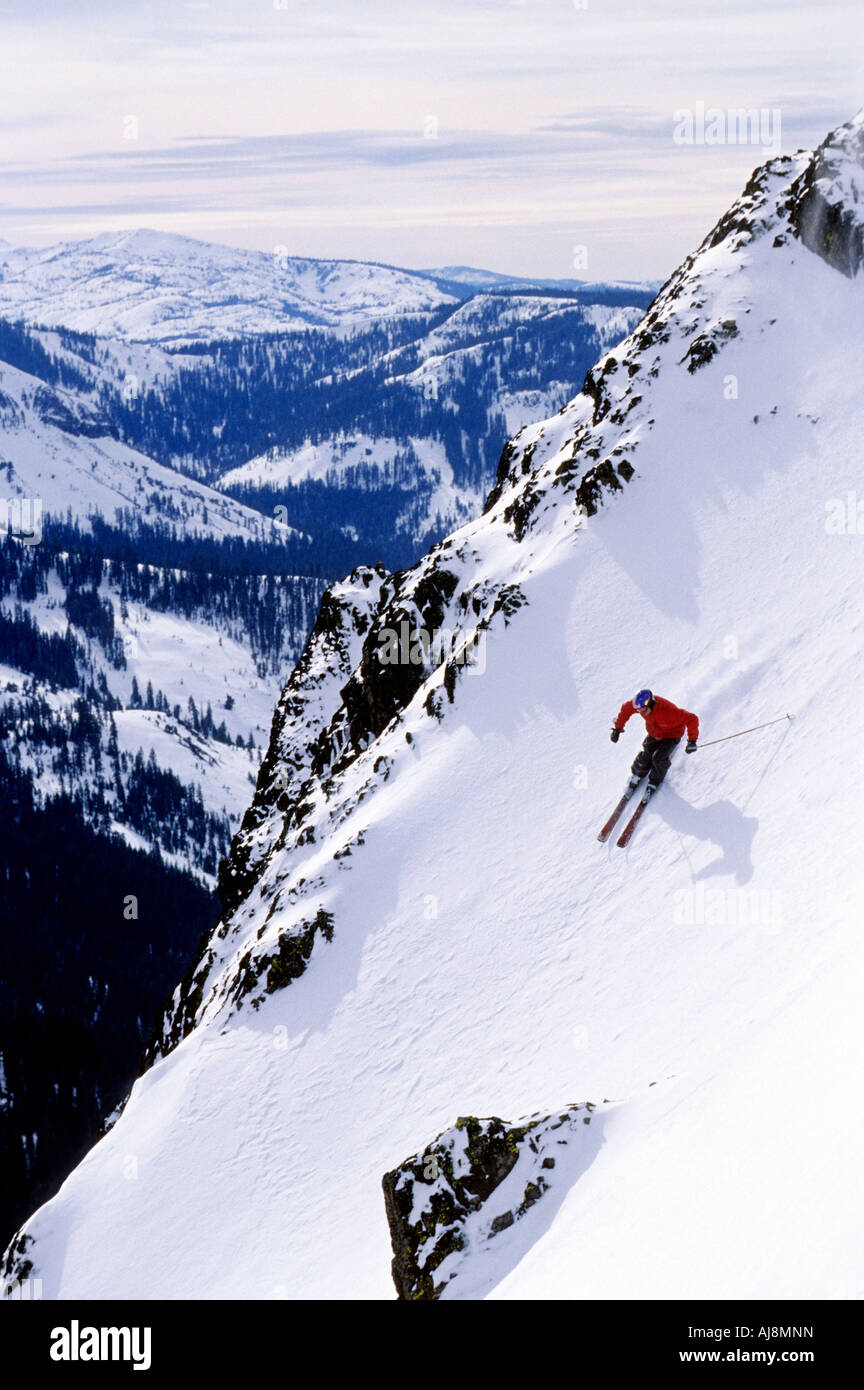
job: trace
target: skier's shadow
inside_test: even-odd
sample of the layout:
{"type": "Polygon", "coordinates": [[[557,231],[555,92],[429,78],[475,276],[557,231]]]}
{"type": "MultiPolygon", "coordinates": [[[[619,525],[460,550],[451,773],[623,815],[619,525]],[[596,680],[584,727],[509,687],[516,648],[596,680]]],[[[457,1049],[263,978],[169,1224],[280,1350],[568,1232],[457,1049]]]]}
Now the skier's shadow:
{"type": "Polygon", "coordinates": [[[695,807],[683,799],[671,786],[666,785],[662,799],[662,811],[664,820],[679,833],[716,844],[723,853],[693,875],[695,880],[733,873],[739,884],[747,883],[753,876],[752,845],[759,822],[757,817],[748,817],[730,800],[717,801],[705,807],[695,807]]]}

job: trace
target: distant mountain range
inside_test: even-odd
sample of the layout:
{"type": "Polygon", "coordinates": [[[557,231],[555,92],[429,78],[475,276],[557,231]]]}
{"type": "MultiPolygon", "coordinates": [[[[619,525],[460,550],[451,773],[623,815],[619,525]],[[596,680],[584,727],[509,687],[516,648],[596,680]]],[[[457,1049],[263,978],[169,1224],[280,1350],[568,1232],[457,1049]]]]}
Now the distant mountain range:
{"type": "Polygon", "coordinates": [[[531,280],[461,267],[416,272],[378,263],[294,257],[279,245],[270,253],[240,249],[140,228],[37,249],[0,243],[0,316],[50,327],[62,326],[98,336],[173,346],[257,334],[302,331],[310,327],[352,327],[379,319],[431,313],[484,290],[550,290],[581,294],[592,302],[607,302],[601,296],[618,295],[618,303],[640,302],[655,286],[635,283],[593,286],[579,281],[531,280]]]}

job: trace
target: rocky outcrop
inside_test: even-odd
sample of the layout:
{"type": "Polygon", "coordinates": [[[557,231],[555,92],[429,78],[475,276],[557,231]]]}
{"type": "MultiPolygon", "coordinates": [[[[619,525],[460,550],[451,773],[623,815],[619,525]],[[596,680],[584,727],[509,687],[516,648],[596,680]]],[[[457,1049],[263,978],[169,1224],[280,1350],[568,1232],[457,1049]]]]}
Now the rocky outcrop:
{"type": "MultiPolygon", "coordinates": [[[[364,640],[359,663],[343,690],[341,716],[319,735],[312,757],[312,772],[338,771],[348,765],[354,753],[368,745],[407,707],[428,675],[429,667],[425,660],[381,661],[382,643],[389,633],[438,633],[446,624],[447,606],[459,583],[458,576],[442,565],[392,576],[382,587],[379,609],[373,616],[368,634],[364,640]]],[[[414,655],[422,657],[422,649],[415,648],[414,655]]]]}
{"type": "Polygon", "coordinates": [[[864,263],[864,119],[860,117],[832,132],[816,151],[804,170],[792,185],[788,207],[789,220],[795,232],[805,246],[850,279],[858,273],[864,263]]]}
{"type": "Polygon", "coordinates": [[[28,1247],[32,1245],[32,1237],[23,1232],[18,1232],[7,1248],[0,1264],[0,1295],[5,1299],[14,1298],[27,1284],[33,1273],[33,1261],[27,1256],[28,1247]]]}
{"type": "MultiPolygon", "coordinates": [[[[324,896],[308,902],[319,884],[301,877],[297,883],[259,888],[263,867],[277,854],[313,845],[348,812],[339,806],[339,787],[357,759],[389,728],[398,724],[421,691],[423,718],[441,719],[464,669],[476,659],[477,647],[500,614],[505,625],[525,600],[518,585],[476,578],[464,543],[451,538],[437,546],[412,569],[391,575],[382,568],[362,567],[326,592],[315,627],[279,702],[253,800],[227,858],[220,864],[218,881],[224,919],[200,944],[196,957],[170,1003],[158,1036],[147,1050],[148,1065],[178,1044],[195,1025],[230,948],[221,946],[241,931],[241,918],[258,891],[265,905],[264,923],[221,981],[218,994],[231,1008],[260,1007],[266,994],[289,985],[303,974],[317,939],[332,940],[334,923],[324,896]],[[409,659],[383,660],[381,646],[403,632],[447,639],[441,647],[411,641],[409,659]],[[280,926],[281,915],[288,912],[287,926],[280,926]]],[[[375,759],[353,805],[390,775],[387,757],[375,759]]],[[[348,844],[339,851],[340,860],[352,853],[348,844]]]]}
{"type": "Polygon", "coordinates": [[[565,1152],[586,1139],[585,1128],[597,1119],[597,1107],[590,1102],[571,1105],[551,1115],[535,1115],[512,1126],[497,1118],[463,1117],[424,1149],[384,1175],[382,1183],[393,1252],[392,1273],[399,1300],[434,1301],[465,1272],[470,1253],[472,1273],[489,1250],[502,1251],[502,1235],[521,1221],[551,1188],[565,1152]]]}
{"type": "Polygon", "coordinates": [[[255,796],[246,812],[228,858],[220,866],[218,888],[224,915],[230,916],[247,895],[287,816],[304,802],[303,787],[311,775],[315,746],[358,660],[375,611],[379,603],[383,579],[388,578],[385,568],[360,566],[345,580],[328,587],[323,597],[317,618],[302,654],[280,698],[274,715],[268,749],[259,771],[255,796]]]}

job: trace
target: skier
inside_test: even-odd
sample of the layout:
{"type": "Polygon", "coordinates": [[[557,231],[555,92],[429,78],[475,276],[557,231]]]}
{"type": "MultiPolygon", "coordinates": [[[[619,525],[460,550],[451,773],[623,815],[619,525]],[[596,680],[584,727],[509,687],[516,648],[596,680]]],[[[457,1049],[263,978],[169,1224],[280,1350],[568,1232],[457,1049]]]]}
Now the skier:
{"type": "Polygon", "coordinates": [[[645,721],[647,736],[631,767],[630,787],[634,789],[643,776],[649,776],[645,799],[655,792],[667,773],[673,751],[686,731],[688,738],[686,753],[696,752],[700,721],[696,715],[680,708],[648,689],[643,689],[622,705],[611,730],[611,741],[617,742],[629,719],[635,714],[641,715],[645,721]]]}

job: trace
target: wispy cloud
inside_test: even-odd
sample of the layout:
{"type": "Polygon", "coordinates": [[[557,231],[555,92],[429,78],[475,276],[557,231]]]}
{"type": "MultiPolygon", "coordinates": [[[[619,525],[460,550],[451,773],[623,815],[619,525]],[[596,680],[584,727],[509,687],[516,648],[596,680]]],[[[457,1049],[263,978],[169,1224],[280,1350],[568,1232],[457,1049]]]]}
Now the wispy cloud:
{"type": "Polygon", "coordinates": [[[589,0],[585,8],[563,0],[324,0],[149,0],[146,5],[119,6],[115,0],[3,0],[0,14],[6,78],[0,109],[3,236],[41,242],[142,222],[267,248],[280,241],[306,253],[362,255],[409,263],[476,260],[486,244],[486,260],[516,273],[567,275],[573,242],[589,241],[601,259],[591,273],[624,277],[661,275],[703,234],[762,156],[759,148],[680,150],[671,140],[673,111],[691,105],[781,107],[784,149],[812,144],[861,104],[859,44],[864,35],[859,0],[729,0],[721,7],[712,0],[589,0]]]}

